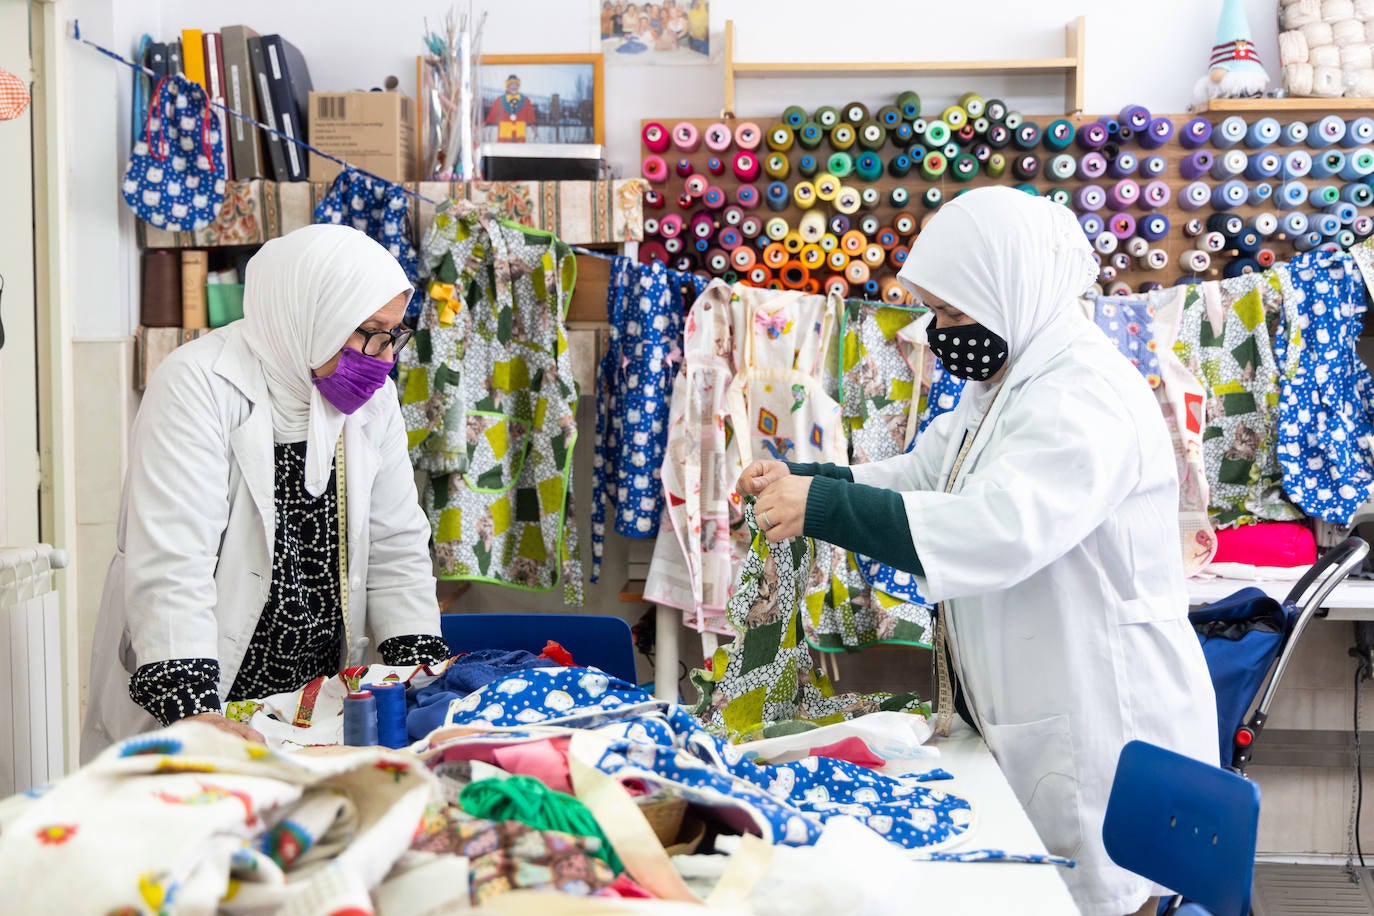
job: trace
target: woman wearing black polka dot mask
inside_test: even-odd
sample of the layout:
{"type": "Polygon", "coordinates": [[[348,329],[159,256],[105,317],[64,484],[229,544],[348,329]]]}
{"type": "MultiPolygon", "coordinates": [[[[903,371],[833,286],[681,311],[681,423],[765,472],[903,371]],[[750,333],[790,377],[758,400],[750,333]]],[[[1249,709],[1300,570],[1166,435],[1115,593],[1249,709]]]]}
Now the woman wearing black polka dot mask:
{"type": "Polygon", "coordinates": [[[917,239],[898,277],[932,310],[927,342],[949,372],[968,380],[958,407],[932,421],[908,454],[853,468],[764,461],[746,466],[736,489],[757,498],[755,513],[771,542],[804,534],[853,550],[915,575],[922,596],[941,605],[936,651],[951,670],[965,718],[981,732],[1050,852],[1076,858],[1079,867],[1061,872],[1083,914],[1144,912],[1158,887],[1110,862],[1102,844],[1102,821],[1120,749],[1138,738],[1216,764],[1217,741],[1214,693],[1198,643],[1188,622],[1178,519],[1178,484],[1172,444],[1158,403],[1138,372],[1085,316],[1077,302],[1098,273],[1091,251],[1072,213],[1060,205],[1006,187],[965,193],[942,208],[917,239]]]}

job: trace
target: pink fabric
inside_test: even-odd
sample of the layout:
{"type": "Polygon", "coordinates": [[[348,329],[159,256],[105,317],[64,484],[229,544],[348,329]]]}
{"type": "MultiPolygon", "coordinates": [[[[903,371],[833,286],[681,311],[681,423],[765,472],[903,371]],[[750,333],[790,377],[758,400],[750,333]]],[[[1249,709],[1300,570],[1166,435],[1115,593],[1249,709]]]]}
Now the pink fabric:
{"type": "Polygon", "coordinates": [[[640,899],[657,899],[653,895],[633,881],[626,873],[622,873],[610,884],[596,892],[591,896],[604,897],[640,899]]]}
{"type": "Polygon", "coordinates": [[[551,789],[568,794],[573,794],[568,763],[568,738],[556,738],[543,741],[510,745],[496,750],[494,756],[496,765],[508,772],[535,777],[551,789]]]}
{"type": "Polygon", "coordinates": [[[1217,551],[1212,563],[1233,563],[1264,567],[1294,567],[1309,566],[1315,563],[1317,555],[1314,535],[1305,525],[1295,522],[1268,522],[1217,531],[1217,551]]]}
{"type": "Polygon", "coordinates": [[[811,749],[811,755],[849,761],[870,768],[884,767],[887,761],[875,753],[861,738],[850,736],[831,744],[811,749]]]}

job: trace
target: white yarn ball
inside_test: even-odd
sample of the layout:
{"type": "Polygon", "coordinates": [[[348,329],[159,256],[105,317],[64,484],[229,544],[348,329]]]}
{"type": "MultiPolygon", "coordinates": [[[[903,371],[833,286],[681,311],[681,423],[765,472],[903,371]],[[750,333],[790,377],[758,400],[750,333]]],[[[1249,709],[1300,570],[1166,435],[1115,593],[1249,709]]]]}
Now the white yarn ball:
{"type": "Polygon", "coordinates": [[[1367,44],[1359,44],[1340,48],[1339,53],[1342,70],[1348,73],[1374,68],[1374,50],[1367,44]]]}
{"type": "Polygon", "coordinates": [[[1307,63],[1309,52],[1305,37],[1301,31],[1293,30],[1280,33],[1278,38],[1280,65],[1285,66],[1292,63],[1307,63]]]}
{"type": "Polygon", "coordinates": [[[1340,69],[1331,67],[1319,67],[1313,66],[1313,85],[1312,96],[1322,98],[1335,98],[1344,95],[1344,83],[1343,74],[1340,69]]]}
{"type": "Polygon", "coordinates": [[[1320,21],[1321,15],[1321,0],[1294,0],[1290,3],[1286,3],[1282,9],[1280,16],[1281,25],[1284,30],[1295,30],[1307,25],[1320,21]]]}
{"type": "Polygon", "coordinates": [[[1374,0],[1354,0],[1353,6],[1356,18],[1366,22],[1374,20],[1374,0]]]}
{"type": "Polygon", "coordinates": [[[1366,69],[1364,70],[1350,71],[1345,73],[1344,78],[1346,96],[1354,98],[1367,98],[1374,97],[1374,69],[1366,69]]]}
{"type": "Polygon", "coordinates": [[[1314,67],[1322,67],[1341,68],[1340,51],[1338,47],[1329,44],[1320,46],[1309,47],[1308,62],[1314,67]]]}
{"type": "Polygon", "coordinates": [[[1327,23],[1318,21],[1302,26],[1301,30],[1307,43],[1310,55],[1312,49],[1333,44],[1334,42],[1331,26],[1327,23]]]}
{"type": "Polygon", "coordinates": [[[1324,22],[1333,23],[1352,18],[1354,14],[1354,8],[1352,0],[1322,0],[1321,9],[1321,17],[1324,22]]]}
{"type": "Polygon", "coordinates": [[[1366,44],[1365,28],[1362,22],[1352,18],[1331,24],[1334,43],[1342,47],[1353,45],[1362,45],[1366,44]]]}
{"type": "Polygon", "coordinates": [[[1299,97],[1312,97],[1314,85],[1314,69],[1310,63],[1293,63],[1282,68],[1284,89],[1290,96],[1299,97]]]}

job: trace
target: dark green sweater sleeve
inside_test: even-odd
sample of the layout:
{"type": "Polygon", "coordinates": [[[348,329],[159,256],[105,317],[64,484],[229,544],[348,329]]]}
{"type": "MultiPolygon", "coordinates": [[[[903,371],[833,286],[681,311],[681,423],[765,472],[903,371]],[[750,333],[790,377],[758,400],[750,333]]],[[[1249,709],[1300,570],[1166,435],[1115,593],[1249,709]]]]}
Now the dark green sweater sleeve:
{"type": "Polygon", "coordinates": [[[850,467],[828,463],[810,462],[806,463],[794,462],[785,462],[793,475],[802,476],[824,477],[849,481],[854,480],[850,467]]]}
{"type": "Polygon", "coordinates": [[[804,521],[804,535],[818,539],[864,555],[899,570],[923,576],[924,571],[915,551],[907,515],[901,495],[895,491],[856,483],[830,476],[814,475],[808,493],[804,521]]]}

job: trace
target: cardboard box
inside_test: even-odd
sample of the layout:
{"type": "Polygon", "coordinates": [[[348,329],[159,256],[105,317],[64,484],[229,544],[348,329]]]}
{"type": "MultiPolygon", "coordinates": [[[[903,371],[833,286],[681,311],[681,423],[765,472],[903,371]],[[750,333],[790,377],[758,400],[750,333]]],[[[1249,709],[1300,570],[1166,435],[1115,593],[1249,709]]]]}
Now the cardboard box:
{"type": "MultiPolygon", "coordinates": [[[[388,180],[398,182],[415,181],[415,104],[409,97],[397,92],[311,92],[309,96],[309,142],[318,148],[388,180]]],[[[331,182],[337,175],[341,167],[334,162],[311,153],[309,171],[310,181],[331,182]]]]}

